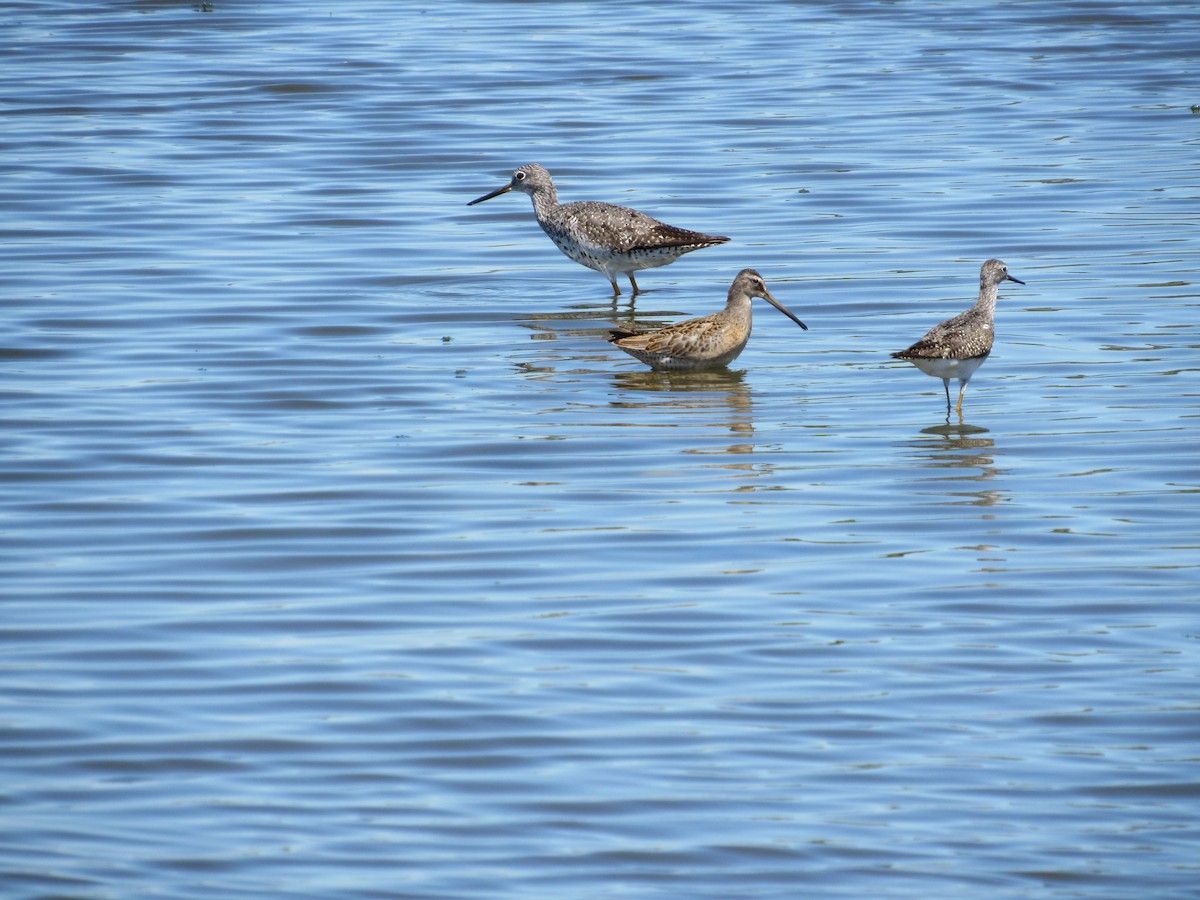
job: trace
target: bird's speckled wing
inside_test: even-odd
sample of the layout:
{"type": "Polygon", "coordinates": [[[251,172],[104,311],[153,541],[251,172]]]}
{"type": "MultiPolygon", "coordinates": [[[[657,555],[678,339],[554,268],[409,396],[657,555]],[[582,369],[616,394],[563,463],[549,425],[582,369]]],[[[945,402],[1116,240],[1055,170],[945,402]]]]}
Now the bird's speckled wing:
{"type": "Polygon", "coordinates": [[[659,222],[655,222],[654,226],[646,233],[645,243],[629,248],[635,250],[641,249],[650,250],[659,247],[702,247],[711,246],[727,242],[729,237],[709,235],[659,222]]]}
{"type": "Polygon", "coordinates": [[[613,341],[623,348],[634,349],[657,355],[683,357],[694,356],[703,348],[715,342],[720,336],[722,330],[719,322],[706,317],[689,321],[654,331],[629,333],[627,337],[620,337],[613,341]]]}
{"type": "Polygon", "coordinates": [[[894,358],[920,358],[929,359],[970,358],[988,355],[992,349],[994,334],[992,327],[982,328],[972,324],[974,310],[969,310],[936,326],[906,350],[893,354],[894,358]]]}
{"type": "Polygon", "coordinates": [[[638,250],[652,250],[657,248],[702,247],[727,242],[727,237],[709,235],[669,225],[631,208],[597,201],[578,201],[560,206],[556,211],[556,216],[570,232],[583,242],[609,253],[614,252],[627,253],[638,250]]]}

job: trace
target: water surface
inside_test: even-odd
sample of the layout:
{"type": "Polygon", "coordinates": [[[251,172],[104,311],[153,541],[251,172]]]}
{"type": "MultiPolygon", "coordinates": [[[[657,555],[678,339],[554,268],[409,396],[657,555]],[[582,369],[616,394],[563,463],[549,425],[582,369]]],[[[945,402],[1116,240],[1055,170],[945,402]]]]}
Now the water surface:
{"type": "Polygon", "coordinates": [[[1197,255],[1200,13],[1186,3],[1005,3],[612,4],[451,2],[415,9],[365,0],[322,6],[239,2],[28,3],[1,9],[3,56],[3,478],[0,875],[12,897],[796,896],[1172,897],[1194,893],[1200,851],[1197,805],[1198,325],[1197,255]],[[541,233],[523,196],[466,207],[525,161],[546,165],[565,199],[607,199],[734,240],[639,277],[645,294],[612,302],[605,278],[565,259],[541,233]],[[760,304],[751,343],[730,372],[657,375],[604,342],[612,324],[648,326],[715,311],[741,267],[755,266],[810,332],[760,304]],[[888,356],[973,301],[981,262],[995,256],[1028,284],[1003,287],[994,353],[971,383],[962,420],[946,419],[941,384],[888,356]]]}

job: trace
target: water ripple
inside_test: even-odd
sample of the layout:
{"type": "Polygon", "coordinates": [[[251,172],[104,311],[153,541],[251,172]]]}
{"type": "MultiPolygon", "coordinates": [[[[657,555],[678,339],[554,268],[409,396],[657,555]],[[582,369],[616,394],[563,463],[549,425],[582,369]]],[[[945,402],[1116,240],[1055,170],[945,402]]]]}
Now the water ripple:
{"type": "Polygon", "coordinates": [[[2,526],[4,819],[0,871],[11,892],[68,896],[781,896],[818,883],[822,896],[1185,896],[1194,888],[1197,511],[1194,91],[1200,17],[1181,3],[971,7],[825,2],[746,9],[722,0],[677,7],[619,3],[606,18],[572,5],[454,2],[415,11],[367,0],[318,9],[137,0],[98,8],[33,0],[13,6],[5,33],[5,165],[2,526]],[[612,302],[603,279],[559,255],[519,195],[465,206],[530,160],[550,168],[565,199],[607,199],[735,239],[644,276],[645,294],[612,302]],[[754,265],[813,329],[802,335],[764,307],[734,372],[650,373],[604,341],[610,327],[651,327],[719,309],[733,272],[754,265]],[[941,385],[887,356],[972,301],[980,262],[997,255],[1028,283],[1001,293],[995,351],[970,385],[964,422],[945,421],[941,385]]]}

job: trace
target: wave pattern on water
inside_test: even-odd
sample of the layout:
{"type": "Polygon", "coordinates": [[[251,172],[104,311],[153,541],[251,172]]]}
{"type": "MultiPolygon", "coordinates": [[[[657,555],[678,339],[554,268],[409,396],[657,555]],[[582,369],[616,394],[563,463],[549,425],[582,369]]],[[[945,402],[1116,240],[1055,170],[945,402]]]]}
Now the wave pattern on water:
{"type": "Polygon", "coordinates": [[[419,10],[366,0],[309,8],[257,3],[125,2],[101,6],[26,0],[3,12],[3,370],[0,723],[0,880],[22,896],[782,896],[803,884],[824,896],[1185,896],[1194,889],[1199,832],[1195,798],[1197,450],[1197,13],[1185,3],[923,4],[615,4],[449,2],[419,10]],[[734,241],[645,274],[637,302],[610,303],[604,279],[559,255],[518,195],[466,208],[521,162],[551,169],[564,199],[610,199],[734,241]],[[755,266],[812,330],[803,334],[764,305],[734,372],[651,373],[605,343],[610,326],[650,327],[719,309],[733,273],[755,266]],[[887,356],[972,302],[980,262],[997,255],[1027,284],[1002,291],[995,352],[971,383],[964,422],[945,422],[941,385],[887,356]]]}

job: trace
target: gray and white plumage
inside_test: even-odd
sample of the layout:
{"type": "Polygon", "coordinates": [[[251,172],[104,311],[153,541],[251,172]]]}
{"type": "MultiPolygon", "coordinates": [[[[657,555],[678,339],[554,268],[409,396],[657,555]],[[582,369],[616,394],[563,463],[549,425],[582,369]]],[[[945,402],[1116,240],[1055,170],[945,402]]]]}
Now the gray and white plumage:
{"type": "Polygon", "coordinates": [[[628,275],[635,297],[640,291],[633,273],[638,270],[667,265],[688,252],[728,242],[728,237],[705,234],[669,225],[631,208],[598,201],[579,201],[563,204],[558,203],[556,187],[548,171],[540,165],[530,163],[515,170],[509,183],[467,204],[474,205],[511,191],[521,192],[530,196],[539,225],[565,255],[584,266],[601,272],[611,281],[615,297],[621,293],[615,276],[622,273],[628,275]]]}
{"type": "Polygon", "coordinates": [[[958,380],[960,388],[956,410],[961,417],[963,399],[968,381],[990,354],[994,341],[994,321],[999,285],[1006,280],[1021,284],[1025,283],[1010,275],[1004,262],[990,258],[981,267],[979,296],[973,307],[933,327],[922,338],[905,350],[890,354],[893,358],[909,361],[926,374],[943,380],[947,403],[947,416],[951,410],[949,384],[951,379],[958,380]]]}
{"type": "Polygon", "coordinates": [[[614,330],[608,339],[622,350],[656,369],[692,370],[725,366],[737,358],[748,342],[752,325],[752,297],[763,298],[807,331],[807,326],[770,293],[760,273],[752,269],[742,269],[729,289],[726,307],[719,312],[650,331],[614,330]]]}

